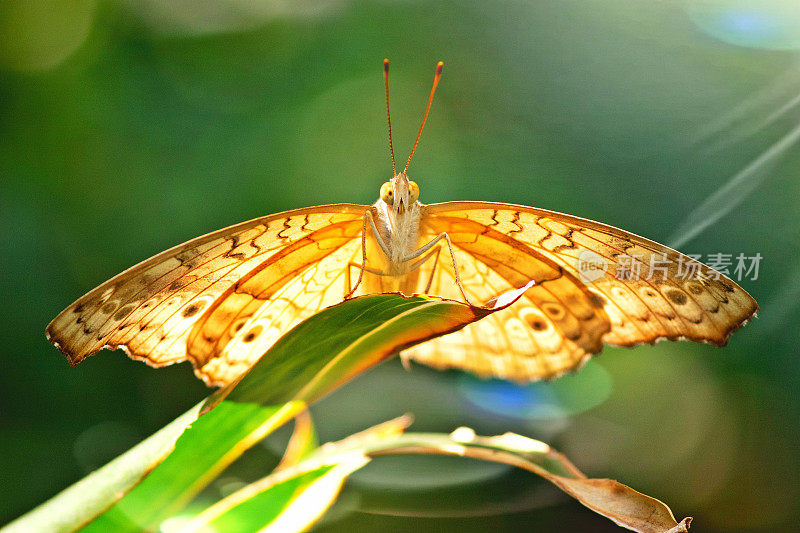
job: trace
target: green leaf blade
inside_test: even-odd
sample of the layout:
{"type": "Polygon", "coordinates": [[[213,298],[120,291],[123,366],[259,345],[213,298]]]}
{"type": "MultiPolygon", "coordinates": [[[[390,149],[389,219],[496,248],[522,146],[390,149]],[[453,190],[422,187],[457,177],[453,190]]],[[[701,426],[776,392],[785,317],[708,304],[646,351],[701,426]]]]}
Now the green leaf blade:
{"type": "Polygon", "coordinates": [[[291,402],[281,406],[265,406],[249,403],[220,402],[213,410],[198,418],[177,440],[174,451],[148,476],[114,506],[88,525],[82,531],[90,532],[115,531],[139,531],[143,529],[156,529],[161,522],[179,511],[217,475],[247,448],[290,419],[306,406],[298,402],[291,402]]]}
{"type": "Polygon", "coordinates": [[[369,458],[359,454],[351,454],[346,457],[336,457],[323,464],[309,466],[299,472],[294,469],[285,476],[279,473],[248,487],[237,501],[223,500],[219,506],[212,506],[189,523],[179,533],[188,533],[204,531],[248,532],[253,531],[273,532],[304,531],[318,520],[335,500],[348,476],[369,462],[369,458]]]}
{"type": "MultiPolygon", "coordinates": [[[[100,516],[86,526],[85,531],[138,531],[142,529],[157,530],[163,521],[176,514],[217,475],[252,445],[317,400],[368,368],[415,344],[456,330],[489,314],[494,310],[428,296],[405,297],[397,294],[384,294],[354,298],[322,311],[299,324],[275,343],[271,348],[238,383],[221,390],[210,397],[204,407],[205,414],[193,421],[197,411],[183,421],[180,429],[192,423],[184,433],[173,432],[156,457],[148,456],[140,460],[124,483],[114,484],[114,494],[101,494],[105,489],[102,485],[83,487],[83,498],[101,497],[103,505],[75,514],[73,507],[81,504],[73,498],[53,507],[51,501],[42,506],[50,516],[62,516],[63,530],[76,530],[101,512],[100,516]],[[174,443],[174,451],[164,458],[174,443]]],[[[19,520],[23,526],[43,517],[38,508],[19,520]]]]}
{"type": "Polygon", "coordinates": [[[456,330],[490,313],[491,311],[457,302],[423,296],[403,297],[396,295],[375,295],[352,299],[342,304],[324,310],[292,330],[293,334],[282,337],[233,389],[227,399],[232,401],[277,404],[293,399],[300,399],[310,403],[330,392],[364,370],[384,360],[404,348],[456,330]],[[332,355],[320,358],[320,351],[332,355]]]}

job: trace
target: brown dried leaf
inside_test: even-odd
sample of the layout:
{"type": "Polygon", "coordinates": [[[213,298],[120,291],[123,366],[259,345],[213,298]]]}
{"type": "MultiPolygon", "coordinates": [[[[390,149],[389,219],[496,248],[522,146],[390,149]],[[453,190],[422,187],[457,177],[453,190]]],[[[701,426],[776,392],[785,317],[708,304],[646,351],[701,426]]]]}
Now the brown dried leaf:
{"type": "MultiPolygon", "coordinates": [[[[418,433],[407,433],[377,440],[358,442],[357,450],[369,456],[391,455],[411,453],[424,454],[457,455],[507,464],[528,470],[546,479],[590,509],[608,518],[622,527],[641,533],[677,533],[686,532],[692,519],[688,516],[678,523],[667,505],[614,480],[588,478],[563,455],[542,442],[512,433],[489,437],[477,436],[470,428],[460,428],[449,435],[418,433]]],[[[326,445],[323,449],[326,454],[331,452],[342,453],[345,442],[326,445]]]]}

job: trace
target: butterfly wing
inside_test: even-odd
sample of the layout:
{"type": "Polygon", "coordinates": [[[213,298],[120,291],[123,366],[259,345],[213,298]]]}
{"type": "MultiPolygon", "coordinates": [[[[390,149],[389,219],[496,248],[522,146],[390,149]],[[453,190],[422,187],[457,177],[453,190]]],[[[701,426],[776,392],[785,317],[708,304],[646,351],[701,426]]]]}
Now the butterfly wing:
{"type": "MultiPolygon", "coordinates": [[[[359,219],[332,223],[283,248],[248,272],[224,291],[193,325],[186,342],[187,355],[203,374],[214,376],[214,384],[229,383],[251,366],[276,340],[299,322],[324,308],[341,302],[355,284],[362,254],[361,241],[363,221],[359,219]]],[[[354,294],[364,294],[362,285],[354,294]]],[[[368,235],[368,247],[374,245],[368,235]]]]}
{"type": "MultiPolygon", "coordinates": [[[[482,301],[533,279],[536,283],[519,302],[463,330],[412,349],[406,356],[435,367],[459,367],[484,375],[526,381],[557,376],[580,365],[605,344],[628,346],[665,339],[686,339],[724,345],[730,336],[757,312],[757,303],[741,287],[721,274],[669,248],[617,228],[573,216],[530,207],[482,202],[451,202],[424,206],[420,223],[422,242],[446,231],[453,242],[462,282],[469,295],[482,301]],[[578,267],[588,251],[593,259],[606,264],[605,273],[584,283],[578,267]],[[686,274],[692,268],[695,275],[686,274]]],[[[420,284],[430,283],[430,293],[459,298],[451,259],[445,249],[436,262],[427,262],[421,267],[420,284]]]]}
{"type": "MultiPolygon", "coordinates": [[[[307,288],[316,275],[308,271],[315,264],[320,276],[331,276],[323,267],[341,269],[341,247],[360,250],[360,238],[363,216],[370,207],[351,204],[335,204],[283,212],[256,219],[210,233],[167,250],[130,268],[81,297],[56,317],[47,327],[47,337],[75,364],[104,348],[123,348],[132,358],[144,360],[155,367],[187,360],[187,340],[199,321],[213,329],[214,321],[209,319],[222,301],[239,296],[242,288],[252,291],[254,284],[267,284],[259,293],[284,290],[288,287],[307,288]]],[[[196,371],[208,384],[228,383],[250,365],[223,371],[226,366],[217,364],[207,368],[195,361],[196,371]]],[[[300,305],[282,313],[282,320],[291,322],[313,313],[300,305]]],[[[340,301],[345,290],[338,288],[340,301]]]]}

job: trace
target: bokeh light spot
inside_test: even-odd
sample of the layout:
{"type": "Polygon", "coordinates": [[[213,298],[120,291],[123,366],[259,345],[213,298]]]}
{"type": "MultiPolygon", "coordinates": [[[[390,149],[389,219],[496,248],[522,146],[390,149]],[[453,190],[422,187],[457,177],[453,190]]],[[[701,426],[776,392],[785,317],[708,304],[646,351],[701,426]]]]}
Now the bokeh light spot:
{"type": "Polygon", "coordinates": [[[458,388],[464,399],[473,405],[488,412],[510,418],[523,419],[557,419],[583,412],[603,402],[611,392],[612,382],[610,375],[600,365],[590,361],[579,373],[566,376],[550,382],[539,382],[526,385],[520,385],[496,379],[483,380],[464,373],[459,379],[458,388]]]}
{"type": "Polygon", "coordinates": [[[141,436],[129,425],[115,421],[107,421],[95,425],[82,432],[76,439],[74,445],[74,454],[77,461],[85,472],[91,472],[100,467],[129,449],[141,440],[141,436]]]}
{"type": "Polygon", "coordinates": [[[0,5],[0,66],[13,70],[28,71],[37,71],[50,69],[59,65],[82,45],[90,33],[96,6],[96,0],[56,0],[40,1],[4,0],[0,5]]]}
{"type": "Polygon", "coordinates": [[[228,33],[252,30],[275,19],[301,18],[305,19],[332,15],[345,2],[341,0],[305,0],[301,1],[283,0],[235,0],[209,1],[183,0],[164,2],[153,0],[129,2],[130,7],[151,30],[161,34],[183,36],[228,33]]]}
{"type": "Polygon", "coordinates": [[[690,18],[704,33],[729,44],[751,48],[784,50],[800,48],[800,4],[794,1],[778,0],[712,0],[714,1],[694,2],[687,6],[687,11],[690,18]]]}

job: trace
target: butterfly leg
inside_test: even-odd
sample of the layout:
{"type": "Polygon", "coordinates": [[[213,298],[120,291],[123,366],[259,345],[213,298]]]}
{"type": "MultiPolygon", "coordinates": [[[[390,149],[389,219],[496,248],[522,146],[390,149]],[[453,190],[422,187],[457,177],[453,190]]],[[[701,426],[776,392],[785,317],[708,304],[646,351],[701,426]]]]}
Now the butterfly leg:
{"type": "Polygon", "coordinates": [[[371,211],[368,210],[365,214],[363,220],[361,245],[362,251],[362,265],[348,265],[346,274],[348,287],[350,287],[350,266],[359,266],[359,274],[354,286],[345,294],[344,299],[350,298],[358,287],[363,279],[363,274],[365,270],[380,275],[384,275],[379,271],[375,271],[366,267],[367,259],[366,245],[367,229],[367,223],[368,221],[376,240],[383,251],[388,257],[390,254],[388,247],[382,238],[376,227],[371,211]]]}
{"type": "Polygon", "coordinates": [[[424,254],[439,242],[440,240],[445,239],[447,243],[448,249],[453,263],[455,278],[460,291],[466,303],[474,305],[467,296],[463,287],[460,277],[459,270],[453,247],[448,234],[443,232],[423,246],[407,256],[403,258],[403,261],[410,261],[424,254]]]}
{"type": "MultiPolygon", "coordinates": [[[[351,268],[359,269],[360,272],[366,272],[378,276],[392,276],[392,274],[376,269],[351,261],[348,265],[345,275],[346,279],[346,294],[349,298],[356,289],[351,287],[351,268]]],[[[442,247],[437,247],[418,260],[409,267],[407,274],[419,268],[433,257],[433,267],[426,286],[425,293],[429,292],[433,281],[436,269],[436,264],[442,247]]]]}
{"type": "Polygon", "coordinates": [[[350,298],[358,287],[358,285],[361,281],[364,272],[379,276],[386,276],[388,274],[376,269],[371,268],[355,262],[349,262],[345,273],[346,281],[346,288],[345,299],[350,298]],[[359,276],[355,286],[351,286],[351,269],[355,268],[359,270],[359,276]]]}
{"type": "Polygon", "coordinates": [[[410,266],[408,272],[412,272],[420,267],[432,257],[434,257],[432,269],[425,289],[425,293],[429,293],[432,285],[435,274],[439,256],[441,251],[441,247],[440,245],[410,266]]]}

